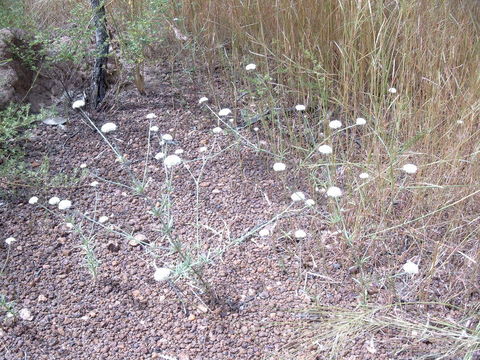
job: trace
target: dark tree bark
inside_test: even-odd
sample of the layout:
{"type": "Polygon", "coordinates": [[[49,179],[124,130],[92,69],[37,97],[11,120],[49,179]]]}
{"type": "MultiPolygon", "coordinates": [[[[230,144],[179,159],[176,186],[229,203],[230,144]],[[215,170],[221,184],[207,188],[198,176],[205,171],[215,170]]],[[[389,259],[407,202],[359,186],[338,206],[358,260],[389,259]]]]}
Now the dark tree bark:
{"type": "Polygon", "coordinates": [[[91,88],[92,88],[91,97],[92,105],[97,109],[99,105],[103,100],[107,91],[107,83],[106,79],[109,44],[109,39],[107,30],[105,6],[103,0],[90,0],[93,12],[93,17],[95,28],[96,47],[95,62],[93,72],[91,88]]]}

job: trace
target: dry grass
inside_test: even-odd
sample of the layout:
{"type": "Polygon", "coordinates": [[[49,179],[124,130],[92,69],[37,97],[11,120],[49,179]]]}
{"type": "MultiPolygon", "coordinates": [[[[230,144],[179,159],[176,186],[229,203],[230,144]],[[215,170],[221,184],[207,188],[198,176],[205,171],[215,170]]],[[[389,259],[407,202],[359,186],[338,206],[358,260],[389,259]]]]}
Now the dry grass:
{"type": "Polygon", "coordinates": [[[264,83],[267,95],[253,99],[260,106],[272,106],[272,101],[288,107],[300,102],[317,110],[304,116],[272,119],[263,123],[272,140],[282,139],[282,149],[288,148],[285,158],[300,158],[315,186],[339,185],[347,194],[331,209],[354,208],[349,212],[337,214],[338,224],[344,233],[352,263],[367,257],[366,270],[374,272],[376,267],[388,268],[395,273],[408,258],[419,262],[423,279],[416,295],[424,300],[454,301],[466,304],[472,292],[478,294],[480,247],[478,240],[479,210],[479,126],[480,94],[478,4],[466,1],[353,1],[279,0],[273,1],[194,0],[184,1],[178,15],[185,23],[185,27],[206,47],[205,60],[212,65],[227,57],[230,62],[228,73],[248,87],[256,86],[246,82],[243,67],[250,62],[255,62],[259,73],[268,75],[272,80],[264,83]],[[337,117],[347,126],[354,125],[356,117],[365,117],[369,123],[364,127],[354,126],[331,136],[327,121],[337,117]],[[335,150],[332,157],[307,156],[329,135],[335,150]],[[399,170],[404,163],[413,163],[419,166],[418,174],[406,176],[399,170]],[[367,181],[359,180],[358,173],[366,171],[371,175],[367,181]],[[387,92],[392,86],[398,90],[395,95],[387,92]]]}

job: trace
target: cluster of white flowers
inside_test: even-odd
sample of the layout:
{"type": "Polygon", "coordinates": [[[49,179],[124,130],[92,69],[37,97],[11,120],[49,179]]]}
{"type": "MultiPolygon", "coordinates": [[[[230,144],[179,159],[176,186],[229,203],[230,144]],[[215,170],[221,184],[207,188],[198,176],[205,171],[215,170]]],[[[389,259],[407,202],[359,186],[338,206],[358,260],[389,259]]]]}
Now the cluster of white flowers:
{"type": "Polygon", "coordinates": [[[227,116],[231,114],[232,112],[231,110],[227,108],[224,108],[220,110],[218,114],[220,116],[227,116]]]}
{"type": "Polygon", "coordinates": [[[302,104],[297,104],[295,107],[296,110],[299,111],[304,111],[306,110],[306,106],[302,104]]]}
{"type": "Polygon", "coordinates": [[[16,240],[14,237],[7,237],[9,238],[5,239],[5,243],[9,246],[13,244],[16,240]]]}
{"type": "Polygon", "coordinates": [[[270,235],[270,230],[266,229],[268,228],[264,228],[259,231],[259,236],[262,237],[266,237],[270,235]]]}
{"type": "Polygon", "coordinates": [[[51,198],[48,201],[49,204],[52,205],[56,205],[61,201],[60,198],[59,198],[55,196],[51,198]]]}
{"type": "Polygon", "coordinates": [[[173,141],[173,136],[169,134],[163,134],[162,137],[163,140],[166,141],[173,141]]]}
{"type": "Polygon", "coordinates": [[[168,168],[170,168],[179,164],[182,162],[181,158],[177,155],[168,155],[164,160],[164,165],[168,168]]]}
{"type": "Polygon", "coordinates": [[[295,238],[300,239],[305,238],[307,235],[305,231],[300,229],[298,230],[296,230],[294,234],[295,238]]]}
{"type": "Polygon", "coordinates": [[[318,151],[323,154],[331,154],[333,151],[332,147],[328,145],[321,145],[320,147],[319,145],[318,151]]]}
{"type": "Polygon", "coordinates": [[[342,122],[338,120],[332,120],[331,122],[330,120],[329,127],[333,129],[337,129],[342,127],[342,122]]]}
{"type": "Polygon", "coordinates": [[[155,272],[154,273],[154,279],[159,282],[165,281],[168,280],[171,274],[171,270],[169,268],[163,267],[161,268],[156,268],[155,272]]]}
{"type": "Polygon", "coordinates": [[[85,99],[80,99],[78,100],[77,100],[72,103],[72,107],[73,109],[77,109],[82,107],[85,106],[85,99]]]}
{"type": "Polygon", "coordinates": [[[410,164],[405,164],[402,168],[403,171],[409,174],[415,174],[417,172],[418,168],[416,165],[412,164],[408,163],[410,164]]]}
{"type": "Polygon", "coordinates": [[[303,192],[299,191],[298,192],[294,192],[291,196],[291,200],[295,202],[302,201],[304,201],[306,198],[305,194],[303,192]]]}
{"type": "Polygon", "coordinates": [[[219,134],[223,132],[223,129],[220,127],[216,127],[212,129],[212,132],[216,134],[219,134]]]}
{"type": "Polygon", "coordinates": [[[327,196],[335,198],[338,197],[342,196],[342,191],[339,187],[333,186],[332,186],[328,188],[326,192],[327,196]]]}
{"type": "Polygon", "coordinates": [[[388,89],[388,92],[392,94],[396,94],[397,93],[397,89],[393,87],[392,87],[388,89]]]}
{"type": "Polygon", "coordinates": [[[159,131],[159,127],[155,125],[153,126],[151,126],[150,129],[151,132],[157,132],[159,131]]]}
{"type": "Polygon", "coordinates": [[[359,174],[359,178],[362,179],[367,179],[369,178],[369,174],[365,172],[363,172],[359,174]]]}
{"type": "Polygon", "coordinates": [[[274,163],[273,168],[274,171],[277,172],[284,171],[286,169],[286,165],[284,163],[278,162],[276,163],[274,163]]]}
{"type": "Polygon", "coordinates": [[[413,275],[418,274],[419,270],[419,269],[418,265],[409,260],[402,266],[402,268],[405,273],[413,275]]]}
{"type": "Polygon", "coordinates": [[[146,119],[153,119],[158,117],[154,114],[154,113],[150,113],[146,115],[146,119]]]}
{"type": "Polygon", "coordinates": [[[246,64],[245,68],[247,71],[251,71],[256,69],[256,64],[251,63],[247,65],[246,64]]]}
{"type": "Polygon", "coordinates": [[[357,125],[361,126],[366,124],[366,120],[365,119],[360,117],[361,118],[357,118],[356,121],[356,125],[357,125]]]}
{"type": "Polygon", "coordinates": [[[210,100],[206,97],[201,97],[198,102],[200,104],[205,103],[203,102],[207,102],[210,100]]]}
{"type": "Polygon", "coordinates": [[[109,122],[102,125],[101,130],[104,133],[108,133],[117,130],[117,125],[115,123],[109,122]]]}

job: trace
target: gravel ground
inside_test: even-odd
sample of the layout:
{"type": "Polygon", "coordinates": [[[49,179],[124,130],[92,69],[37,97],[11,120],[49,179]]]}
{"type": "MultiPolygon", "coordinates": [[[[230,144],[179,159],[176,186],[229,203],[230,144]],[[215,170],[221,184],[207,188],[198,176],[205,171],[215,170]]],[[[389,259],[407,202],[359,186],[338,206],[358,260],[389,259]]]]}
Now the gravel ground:
{"type": "MultiPolygon", "coordinates": [[[[16,310],[29,309],[30,319],[4,318],[0,332],[0,358],[5,359],[243,359],[280,358],[285,346],[292,343],[309,319],[300,312],[314,303],[340,305],[357,304],[358,292],[351,275],[355,272],[338,251],[342,246],[340,240],[324,226],[325,197],[317,194],[315,207],[302,211],[302,215],[280,220],[270,236],[261,238],[256,234],[229,248],[204,269],[204,275],[213,290],[213,294],[204,293],[191,277],[174,282],[155,282],[152,256],[147,253],[148,245],[132,246],[126,238],[94,226],[95,252],[101,263],[97,280],[93,281],[86,268],[81,238],[67,227],[65,222],[37,206],[28,204],[29,196],[37,195],[43,205],[52,196],[70,199],[74,206],[65,213],[81,212],[93,217],[108,216],[107,226],[113,224],[135,235],[144,234],[147,242],[158,245],[156,265],[171,266],[176,258],[166,250],[168,243],[161,237],[159,220],[147,212],[150,208],[144,198],[117,184],[100,180],[97,187],[89,186],[96,176],[117,183],[128,183],[129,177],[97,133],[85,125],[75,113],[64,128],[40,125],[27,145],[30,163],[36,167],[47,153],[53,173],[69,174],[86,163],[85,176],[77,186],[39,192],[4,200],[0,210],[0,228],[4,237],[13,236],[17,239],[8,252],[3,240],[0,251],[0,263],[5,265],[5,276],[1,278],[1,293],[14,302],[16,310]],[[307,230],[307,237],[298,241],[290,234],[298,228],[307,230]]],[[[182,156],[194,174],[199,174],[201,165],[199,147],[206,146],[209,154],[221,153],[207,162],[199,183],[199,217],[204,227],[200,232],[199,254],[223,246],[249,229],[268,220],[289,206],[291,191],[305,190],[305,181],[289,172],[275,173],[272,169],[274,158],[243,146],[228,147],[236,141],[232,134],[216,135],[211,131],[218,124],[214,116],[197,104],[201,92],[192,85],[182,87],[181,98],[173,85],[156,85],[147,97],[139,97],[132,91],[125,93],[119,106],[107,113],[93,116],[98,127],[109,121],[118,124],[118,130],[107,135],[127,157],[135,174],[142,178],[145,167],[149,185],[146,191],[151,198],[160,199],[164,177],[163,163],[152,157],[160,150],[159,135],[169,133],[175,140],[168,150],[184,149],[182,156]],[[145,118],[149,112],[158,115],[152,122],[160,131],[152,133],[151,152],[146,165],[149,121],[145,118]]],[[[188,247],[195,246],[195,185],[186,168],[179,166],[174,172],[173,214],[175,221],[175,236],[188,247]]],[[[390,357],[380,351],[374,356],[365,350],[364,339],[349,358],[381,359],[390,357]]],[[[389,303],[388,293],[373,287],[370,296],[379,303],[389,303]]],[[[311,358],[316,346],[300,345],[299,359],[311,358]]],[[[257,144],[260,139],[257,133],[247,129],[241,133],[257,144]]]]}

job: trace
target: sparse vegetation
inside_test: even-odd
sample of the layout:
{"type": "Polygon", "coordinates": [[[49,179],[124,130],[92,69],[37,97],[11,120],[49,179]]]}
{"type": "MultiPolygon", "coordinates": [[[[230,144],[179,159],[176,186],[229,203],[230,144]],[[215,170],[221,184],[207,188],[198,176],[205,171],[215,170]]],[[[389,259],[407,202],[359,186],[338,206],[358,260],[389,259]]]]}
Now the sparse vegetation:
{"type": "MultiPolygon", "coordinates": [[[[247,301],[246,296],[236,305],[219,289],[216,269],[228,253],[251,240],[260,248],[269,245],[282,273],[296,279],[296,294],[309,299],[305,311],[293,310],[298,317],[295,337],[291,337],[288,344],[261,354],[266,358],[368,358],[380,353],[390,358],[452,358],[475,359],[480,355],[480,329],[478,313],[480,264],[480,124],[480,5],[474,1],[274,0],[182,0],[175,2],[160,0],[117,1],[107,3],[107,14],[116,66],[130,76],[140,95],[148,95],[144,70],[166,58],[171,64],[168,82],[186,74],[202,86],[195,102],[184,112],[214,124],[208,131],[196,123],[191,133],[208,132],[209,142],[184,156],[178,137],[170,135],[169,126],[156,120],[159,111],[141,117],[135,137],[147,135],[146,149],[137,160],[130,157],[136,139],[116,135],[127,126],[106,116],[99,121],[83,110],[83,99],[72,108],[96,137],[96,158],[109,152],[115,169],[106,173],[93,165],[75,170],[76,185],[89,176],[97,196],[103,183],[117,196],[136,204],[142,223],[156,218],[155,235],[145,236],[136,222],[116,223],[113,214],[99,213],[96,200],[94,210],[77,208],[75,200],[49,199],[69,216],[59,216],[35,196],[30,202],[63,223],[62,231],[79,235],[85,264],[96,285],[102,285],[102,260],[97,239],[117,237],[142,252],[134,253],[149,270],[143,275],[172,290],[188,319],[195,319],[188,309],[202,308],[201,314],[222,306],[238,311],[247,301]],[[221,191],[204,193],[211,164],[234,153],[248,178],[245,154],[256,155],[255,167],[264,169],[281,190],[276,208],[265,191],[262,195],[275,213],[237,229],[224,218],[222,228],[211,225],[201,204],[221,191]],[[188,211],[179,208],[176,183],[180,178],[188,189],[188,211]],[[332,295],[327,302],[317,296],[319,278],[332,295]],[[334,295],[349,287],[346,300],[334,295]],[[173,64],[181,69],[176,76],[173,64]]],[[[33,45],[42,44],[45,63],[71,62],[84,70],[89,66],[92,37],[88,2],[50,0],[46,2],[23,1],[20,10],[10,3],[0,9],[0,25],[16,25],[11,16],[18,11],[22,12],[21,22],[35,24],[33,45]]],[[[37,118],[28,113],[28,106],[13,105],[0,115],[0,175],[26,179],[33,174],[19,164],[24,154],[14,144],[24,140],[37,118]]],[[[48,162],[34,176],[48,189],[60,186],[47,178],[48,162]]],[[[36,65],[37,55],[21,50],[25,61],[36,65]]],[[[121,97],[124,76],[110,94],[121,97]]],[[[6,307],[6,295],[0,295],[0,310],[6,307]]],[[[256,190],[266,184],[253,182],[256,190]]],[[[117,252],[118,243],[107,244],[117,252]]],[[[17,181],[6,181],[8,189],[17,181]]],[[[275,304],[286,309],[290,304],[275,304]]]]}

